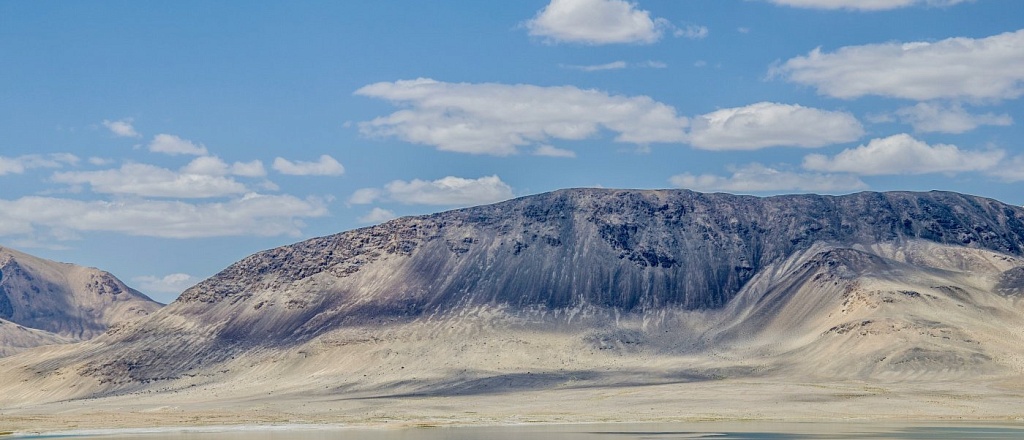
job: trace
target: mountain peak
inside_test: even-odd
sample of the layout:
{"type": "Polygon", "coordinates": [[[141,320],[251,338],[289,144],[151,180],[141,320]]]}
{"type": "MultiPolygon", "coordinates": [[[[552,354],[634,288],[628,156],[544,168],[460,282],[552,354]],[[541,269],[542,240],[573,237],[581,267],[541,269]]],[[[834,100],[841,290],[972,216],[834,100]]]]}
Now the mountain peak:
{"type": "Polygon", "coordinates": [[[46,260],[6,247],[0,247],[0,318],[22,326],[52,333],[71,340],[89,339],[104,332],[111,324],[146,315],[160,308],[159,304],[127,286],[111,274],[97,269],[46,260]]]}

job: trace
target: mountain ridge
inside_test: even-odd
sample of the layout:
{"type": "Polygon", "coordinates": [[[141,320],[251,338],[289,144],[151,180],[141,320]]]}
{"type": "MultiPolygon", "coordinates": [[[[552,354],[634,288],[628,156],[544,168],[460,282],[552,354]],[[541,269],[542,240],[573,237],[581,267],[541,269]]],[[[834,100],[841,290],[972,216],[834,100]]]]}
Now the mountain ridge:
{"type": "MultiPolygon", "coordinates": [[[[505,251],[519,256],[531,246],[576,250],[569,242],[577,231],[558,225],[548,225],[550,218],[567,219],[567,212],[601,209],[593,206],[569,206],[561,196],[576,193],[626,196],[619,206],[622,212],[639,211],[664,223],[643,225],[666,229],[682,227],[688,239],[686,251],[714,252],[731,235],[747,234],[764,242],[764,236],[783,232],[790,243],[773,243],[772,248],[760,253],[763,243],[754,243],[736,256],[738,274],[720,273],[700,286],[713,293],[705,301],[684,297],[674,299],[688,308],[713,308],[723,305],[749,276],[762,259],[778,258],[819,240],[875,242],[914,238],[960,245],[984,247],[1018,255],[1024,247],[1024,210],[988,199],[945,192],[914,193],[906,192],[880,193],[865,192],[844,196],[778,196],[763,198],[717,194],[703,194],[685,190],[649,190],[641,191],[569,189],[483,206],[395,220],[379,225],[314,239],[254,254],[183,293],[181,301],[212,301],[216,295],[231,296],[239,292],[229,286],[214,285],[220,276],[237,279],[246,273],[259,274],[278,271],[284,282],[307,278],[330,268],[339,278],[355,274],[366,261],[364,245],[377,246],[367,251],[406,255],[425,242],[443,238],[446,250],[463,258],[474,248],[473,237],[442,232],[466,225],[503,228],[505,251]],[[787,216],[793,220],[782,230],[762,227],[758,221],[737,222],[734,216],[743,204],[768,205],[755,207],[766,215],[787,216]],[[901,219],[863,215],[885,211],[869,203],[906,203],[917,197],[931,203],[901,219]],[[953,201],[988,209],[989,218],[959,219],[944,207],[953,201]],[[510,230],[515,226],[499,220],[503,209],[522,214],[523,232],[510,230]],[[857,215],[837,216],[837,210],[852,208],[836,206],[836,201],[864,202],[857,215]],[[780,213],[780,204],[767,201],[805,202],[803,206],[780,213]],[[868,228],[859,228],[848,219],[866,216],[868,228]],[[706,216],[688,224],[680,224],[679,219],[687,215],[706,216]],[[682,195],[670,206],[661,195],[682,195]],[[629,199],[634,195],[660,195],[655,199],[629,199]],[[1005,227],[1009,234],[996,234],[997,227],[1005,227]],[[993,212],[997,204],[1010,211],[993,212]],[[704,247],[698,240],[716,240],[704,247]],[[829,215],[823,219],[814,218],[819,212],[829,215]],[[733,212],[716,214],[724,208],[733,212]],[[266,261],[256,261],[266,255],[266,261]]],[[[679,252],[674,254],[645,235],[638,218],[616,218],[621,212],[587,212],[586,218],[574,220],[581,224],[593,223],[597,232],[619,260],[626,260],[639,267],[671,269],[682,264],[679,252]]],[[[607,305],[630,308],[644,300],[627,296],[622,301],[605,301],[607,305]]],[[[548,306],[566,306],[566,294],[548,306]]],[[[513,283],[505,283],[515,293],[525,290],[513,283]]],[[[692,290],[699,286],[681,286],[692,290]]]]}
{"type": "Polygon", "coordinates": [[[846,196],[793,195],[764,198],[674,190],[569,189],[494,204],[396,220],[254,253],[183,293],[178,300],[146,318],[120,324],[75,350],[32,353],[0,363],[0,373],[23,379],[8,390],[41,402],[88,397],[191,394],[193,388],[222,390],[243,401],[261,401],[253,385],[298,395],[355,398],[474,395],[524,390],[679,384],[723,378],[753,381],[865,381],[895,384],[927,377],[946,384],[969,379],[990,386],[1024,376],[1024,356],[1016,344],[1024,335],[1024,311],[1017,300],[1024,288],[1024,209],[990,199],[947,192],[858,193],[846,196]]]}

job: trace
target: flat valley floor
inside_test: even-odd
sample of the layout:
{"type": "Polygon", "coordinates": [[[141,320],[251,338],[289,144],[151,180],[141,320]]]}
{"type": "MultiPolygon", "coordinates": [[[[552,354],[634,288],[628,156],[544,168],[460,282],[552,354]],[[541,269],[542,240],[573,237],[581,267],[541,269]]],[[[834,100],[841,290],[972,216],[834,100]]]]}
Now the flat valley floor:
{"type": "Polygon", "coordinates": [[[129,395],[51,403],[0,411],[0,430],[19,433],[128,428],[270,425],[342,425],[348,427],[432,427],[542,424],[690,422],[797,422],[926,424],[932,422],[985,422],[1024,427],[1021,384],[962,383],[838,384],[812,384],[723,380],[636,386],[566,385],[557,389],[488,394],[429,396],[358,393],[351,395],[318,396],[305,393],[272,393],[261,397],[222,394],[212,389],[174,392],[157,395],[129,395]]]}

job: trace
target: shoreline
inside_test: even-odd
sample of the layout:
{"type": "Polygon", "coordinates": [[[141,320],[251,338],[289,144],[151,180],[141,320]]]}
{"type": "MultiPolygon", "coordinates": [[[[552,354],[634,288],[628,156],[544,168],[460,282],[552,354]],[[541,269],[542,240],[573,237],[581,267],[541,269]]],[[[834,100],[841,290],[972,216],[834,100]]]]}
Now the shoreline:
{"type": "Polygon", "coordinates": [[[216,424],[204,425],[172,424],[141,427],[116,427],[73,429],[48,429],[0,430],[0,438],[6,439],[91,437],[136,435],[145,436],[165,434],[221,434],[263,432],[284,432],[289,433],[355,431],[377,432],[422,429],[505,429],[520,428],[593,427],[618,427],[630,425],[665,425],[682,426],[707,430],[707,428],[724,427],[740,432],[764,431],[765,426],[777,428],[825,426],[862,426],[876,429],[888,427],[911,428],[951,428],[955,427],[972,428],[1020,428],[1024,433],[1024,417],[1003,417],[993,416],[978,418],[952,417],[927,417],[917,418],[895,417],[850,416],[833,418],[827,417],[814,418],[804,417],[787,419],[738,417],[734,418],[682,417],[672,420],[658,419],[612,420],[583,420],[569,421],[541,420],[511,421],[407,419],[403,420],[351,422],[347,423],[323,421],[308,422],[216,424]]]}

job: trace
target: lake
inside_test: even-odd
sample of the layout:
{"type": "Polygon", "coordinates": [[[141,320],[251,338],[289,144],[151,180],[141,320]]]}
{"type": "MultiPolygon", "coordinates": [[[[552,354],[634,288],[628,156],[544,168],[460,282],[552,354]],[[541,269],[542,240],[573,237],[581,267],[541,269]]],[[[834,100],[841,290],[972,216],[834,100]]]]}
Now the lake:
{"type": "Polygon", "coordinates": [[[826,423],[728,422],[625,424],[524,425],[484,427],[419,427],[395,429],[358,429],[327,426],[303,426],[198,428],[153,430],[97,431],[68,432],[44,435],[2,437],[16,439],[41,438],[54,439],[65,438],[167,440],[317,440],[335,439],[358,440],[509,440],[517,439],[546,440],[624,440],[719,439],[1019,439],[1024,439],[1024,423],[941,423],[923,424],[875,423],[858,421],[826,423]]]}

